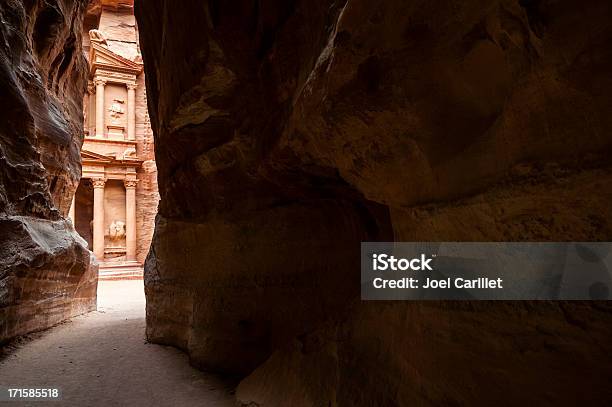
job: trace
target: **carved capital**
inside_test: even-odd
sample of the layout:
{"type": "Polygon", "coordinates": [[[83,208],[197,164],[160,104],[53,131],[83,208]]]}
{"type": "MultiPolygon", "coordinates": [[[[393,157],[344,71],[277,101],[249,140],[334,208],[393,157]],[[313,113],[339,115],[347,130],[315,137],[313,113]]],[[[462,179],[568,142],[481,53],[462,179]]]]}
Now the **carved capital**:
{"type": "Polygon", "coordinates": [[[129,188],[136,188],[137,182],[137,180],[124,180],[124,185],[126,189],[129,188]]]}
{"type": "Polygon", "coordinates": [[[105,86],[107,82],[105,79],[96,78],[95,80],[94,78],[94,82],[96,86],[100,85],[105,86]]]}
{"type": "Polygon", "coordinates": [[[90,95],[95,93],[95,87],[94,83],[90,82],[89,81],[87,88],[88,94],[90,94],[90,95]]]}
{"type": "Polygon", "coordinates": [[[127,83],[126,82],[126,86],[128,90],[136,90],[138,86],[137,84],[127,83]]]}
{"type": "Polygon", "coordinates": [[[106,180],[103,178],[92,178],[91,181],[94,188],[104,188],[106,180]]]}

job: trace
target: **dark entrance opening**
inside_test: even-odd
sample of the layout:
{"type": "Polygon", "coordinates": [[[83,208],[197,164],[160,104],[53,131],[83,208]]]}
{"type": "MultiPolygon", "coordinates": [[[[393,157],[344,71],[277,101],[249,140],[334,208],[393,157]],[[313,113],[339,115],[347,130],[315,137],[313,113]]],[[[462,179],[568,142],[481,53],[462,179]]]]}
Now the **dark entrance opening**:
{"type": "Polygon", "coordinates": [[[75,229],[87,242],[89,249],[92,250],[93,246],[93,187],[89,179],[82,179],[80,182],[75,195],[75,229]]]}

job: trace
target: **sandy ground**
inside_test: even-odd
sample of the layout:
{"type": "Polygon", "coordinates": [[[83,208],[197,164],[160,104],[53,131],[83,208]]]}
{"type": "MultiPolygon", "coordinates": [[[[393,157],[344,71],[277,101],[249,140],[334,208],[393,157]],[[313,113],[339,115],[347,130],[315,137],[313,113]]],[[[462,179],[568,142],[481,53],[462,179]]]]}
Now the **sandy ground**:
{"type": "Polygon", "coordinates": [[[211,375],[203,373],[191,367],[185,354],[173,348],[145,343],[145,301],[142,281],[99,282],[98,295],[98,310],[79,317],[41,333],[33,335],[20,344],[0,361],[0,387],[60,387],[62,394],[61,402],[7,403],[7,405],[130,406],[234,406],[235,402],[228,384],[211,375]]]}

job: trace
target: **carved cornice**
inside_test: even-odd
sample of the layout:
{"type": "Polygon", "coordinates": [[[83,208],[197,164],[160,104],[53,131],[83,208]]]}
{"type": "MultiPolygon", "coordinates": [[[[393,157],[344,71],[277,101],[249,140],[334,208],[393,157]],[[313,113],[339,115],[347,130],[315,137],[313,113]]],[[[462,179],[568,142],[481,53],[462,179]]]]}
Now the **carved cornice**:
{"type": "Polygon", "coordinates": [[[135,74],[131,73],[127,73],[117,72],[109,70],[103,69],[98,69],[95,75],[98,78],[102,78],[108,82],[110,82],[124,85],[128,83],[132,84],[136,82],[137,78],[135,74]]]}
{"type": "Polygon", "coordinates": [[[94,188],[104,188],[106,180],[103,178],[92,178],[91,181],[94,188]]]}
{"type": "Polygon", "coordinates": [[[98,144],[107,144],[128,145],[132,145],[136,146],[138,142],[134,140],[109,139],[105,139],[93,136],[89,136],[85,138],[85,142],[90,142],[98,144]]]}

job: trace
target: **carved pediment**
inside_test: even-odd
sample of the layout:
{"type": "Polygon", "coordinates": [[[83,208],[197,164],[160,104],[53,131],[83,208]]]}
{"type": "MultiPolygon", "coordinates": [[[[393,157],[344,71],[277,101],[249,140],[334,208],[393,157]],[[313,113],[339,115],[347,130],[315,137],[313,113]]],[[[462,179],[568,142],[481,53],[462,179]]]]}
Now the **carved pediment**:
{"type": "Polygon", "coordinates": [[[90,71],[93,78],[97,69],[102,69],[106,71],[127,73],[135,75],[139,75],[143,69],[142,63],[132,61],[119,55],[108,49],[104,43],[100,41],[91,41],[90,58],[90,71]]]}
{"type": "Polygon", "coordinates": [[[83,161],[93,162],[108,163],[109,163],[114,160],[114,158],[97,153],[86,150],[81,150],[81,157],[83,161]]]}
{"type": "Polygon", "coordinates": [[[136,151],[134,147],[129,147],[120,153],[116,152],[105,155],[82,149],[81,152],[82,163],[92,166],[97,166],[101,165],[106,166],[123,166],[138,167],[144,162],[136,157],[136,151]]]}

